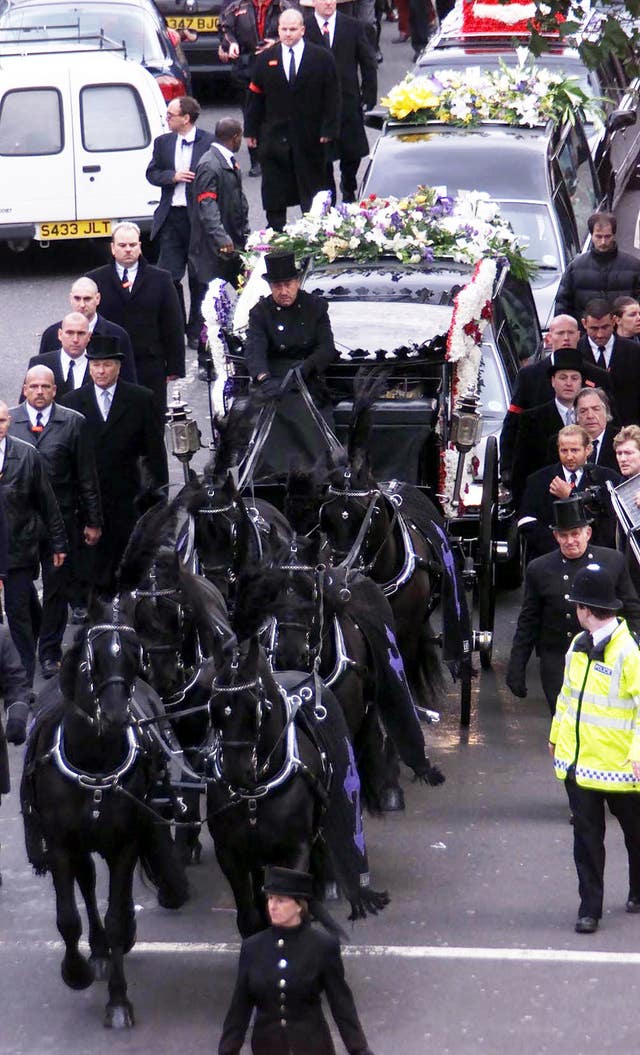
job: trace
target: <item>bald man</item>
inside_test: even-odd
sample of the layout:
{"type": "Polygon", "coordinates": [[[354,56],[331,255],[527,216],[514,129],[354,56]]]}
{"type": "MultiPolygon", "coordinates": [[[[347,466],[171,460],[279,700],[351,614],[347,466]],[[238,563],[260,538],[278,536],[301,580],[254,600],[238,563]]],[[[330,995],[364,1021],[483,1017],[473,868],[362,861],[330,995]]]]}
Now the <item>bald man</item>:
{"type": "Polygon", "coordinates": [[[44,678],[50,678],[58,672],[62,651],[62,641],[67,622],[68,603],[77,608],[86,591],[78,589],[82,563],[81,554],[84,546],[95,546],[101,537],[102,519],[100,494],[94,454],[86,420],[80,413],[57,404],[55,379],[52,370],[41,365],[29,368],[23,385],[24,403],[10,411],[11,419],[9,434],[29,444],[37,450],[42,459],[63,519],[68,542],[67,559],[62,565],[54,564],[50,538],[46,537],[40,542],[40,558],[43,586],[41,625],[38,633],[37,603],[32,610],[33,637],[38,639],[38,654],[44,678]]]}
{"type": "MultiPolygon", "coordinates": [[[[131,342],[128,334],[123,327],[108,320],[98,313],[101,297],[96,282],[85,276],[76,280],[71,287],[69,297],[70,311],[82,313],[87,319],[90,334],[115,336],[119,340],[120,349],[124,354],[122,373],[123,379],[137,383],[137,377],[131,342]]],[[[58,322],[49,326],[42,334],[38,355],[30,360],[29,366],[42,363],[53,368],[51,361],[41,358],[48,353],[58,351],[61,346],[58,334],[63,322],[58,322]]],[[[62,376],[56,375],[59,400],[66,391],[62,376]]],[[[89,378],[86,373],[85,381],[89,378]]]]}

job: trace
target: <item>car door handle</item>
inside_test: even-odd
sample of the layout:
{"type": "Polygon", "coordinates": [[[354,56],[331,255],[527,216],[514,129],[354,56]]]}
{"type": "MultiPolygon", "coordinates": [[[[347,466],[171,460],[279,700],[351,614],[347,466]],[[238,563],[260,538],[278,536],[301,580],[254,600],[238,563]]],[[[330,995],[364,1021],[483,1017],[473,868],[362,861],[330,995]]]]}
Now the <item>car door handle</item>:
{"type": "Polygon", "coordinates": [[[83,167],[83,172],[88,173],[98,172],[102,170],[100,165],[88,165],[83,167]]]}

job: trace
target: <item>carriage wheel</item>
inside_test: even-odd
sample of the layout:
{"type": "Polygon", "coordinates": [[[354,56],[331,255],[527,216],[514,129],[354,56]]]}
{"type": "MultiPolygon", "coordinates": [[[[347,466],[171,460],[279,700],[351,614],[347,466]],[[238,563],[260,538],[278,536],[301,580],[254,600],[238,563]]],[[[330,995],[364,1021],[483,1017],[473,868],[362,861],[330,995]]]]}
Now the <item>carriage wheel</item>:
{"type": "Polygon", "coordinates": [[[494,543],[498,528],[498,464],[497,441],[495,436],[490,436],[487,441],[485,455],[483,479],[483,489],[479,520],[478,550],[476,555],[479,632],[491,634],[488,644],[481,643],[479,648],[481,668],[486,670],[491,668],[495,619],[496,591],[496,577],[494,543]]]}

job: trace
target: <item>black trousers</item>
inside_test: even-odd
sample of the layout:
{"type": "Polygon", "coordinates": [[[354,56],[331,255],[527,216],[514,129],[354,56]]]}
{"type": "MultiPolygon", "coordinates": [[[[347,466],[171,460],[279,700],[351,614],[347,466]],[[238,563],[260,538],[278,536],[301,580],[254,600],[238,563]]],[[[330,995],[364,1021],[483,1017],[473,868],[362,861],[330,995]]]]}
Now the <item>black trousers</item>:
{"type": "MultiPolygon", "coordinates": [[[[357,175],[361,160],[361,158],[354,159],[352,158],[339,158],[341,176],[340,180],[342,200],[347,203],[354,202],[356,197],[357,181],[357,175]]],[[[334,162],[329,160],[327,171],[327,186],[331,193],[332,201],[334,205],[336,202],[336,187],[334,173],[334,162]]]]}
{"type": "Polygon", "coordinates": [[[540,675],[542,686],[549,708],[551,715],[555,714],[557,697],[562,687],[564,674],[565,660],[565,653],[546,650],[540,654],[540,675]]]}
{"type": "Polygon", "coordinates": [[[37,569],[30,567],[10,569],[4,582],[4,595],[5,611],[10,632],[30,684],[32,686],[35,672],[36,646],[40,628],[38,606],[34,610],[33,584],[37,569]]]}
{"type": "Polygon", "coordinates": [[[580,901],[579,915],[600,919],[602,915],[604,870],[605,862],[605,803],[622,828],[629,864],[629,884],[628,897],[640,900],[640,792],[610,792],[583,788],[566,778],[565,785],[573,817],[574,849],[574,859],[578,876],[580,901]]]}
{"type": "Polygon", "coordinates": [[[191,340],[199,338],[200,326],[197,301],[199,284],[195,275],[188,265],[190,230],[189,210],[185,207],[172,207],[160,231],[160,252],[158,258],[158,266],[166,269],[171,273],[181,306],[187,335],[191,340]],[[187,318],[182,282],[185,271],[187,269],[190,294],[190,310],[187,318]]]}

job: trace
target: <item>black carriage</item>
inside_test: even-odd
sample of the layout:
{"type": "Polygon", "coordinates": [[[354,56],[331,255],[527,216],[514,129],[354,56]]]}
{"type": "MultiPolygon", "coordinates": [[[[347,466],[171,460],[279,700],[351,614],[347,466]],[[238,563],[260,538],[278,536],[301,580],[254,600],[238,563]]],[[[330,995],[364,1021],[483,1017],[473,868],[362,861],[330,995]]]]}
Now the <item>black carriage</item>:
{"type": "MultiPolygon", "coordinates": [[[[472,642],[484,670],[491,666],[497,578],[517,579],[520,567],[514,508],[500,481],[497,437],[509,403],[512,384],[522,363],[538,355],[542,337],[529,283],[515,279],[504,261],[495,269],[490,316],[482,333],[478,375],[469,392],[464,386],[465,377],[448,358],[447,341],[457,293],[472,280],[473,267],[450,260],[414,265],[383,258],[366,264],[345,260],[307,267],[302,287],[326,298],[339,357],[328,372],[337,440],[345,443],[352,415],[354,380],[363,373],[384,365],[390,369],[387,384],[374,403],[370,452],[374,477],[392,491],[394,480],[418,485],[440,508],[445,517],[449,540],[459,559],[468,596],[475,610],[472,642]]],[[[283,484],[262,484],[254,472],[255,460],[244,466],[243,483],[251,482],[254,491],[280,504],[283,484]]],[[[469,722],[471,687],[471,659],[463,664],[461,714],[463,725],[469,722]]],[[[233,356],[235,375],[243,373],[241,356],[233,356]]]]}

